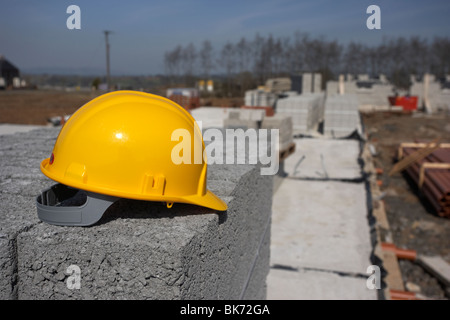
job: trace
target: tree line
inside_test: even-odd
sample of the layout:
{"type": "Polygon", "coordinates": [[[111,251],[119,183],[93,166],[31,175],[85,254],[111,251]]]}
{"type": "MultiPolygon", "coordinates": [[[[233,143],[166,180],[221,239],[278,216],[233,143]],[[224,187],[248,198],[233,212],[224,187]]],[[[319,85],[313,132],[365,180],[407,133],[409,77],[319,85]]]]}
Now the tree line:
{"type": "Polygon", "coordinates": [[[193,87],[197,79],[208,79],[215,75],[221,75],[224,89],[228,95],[242,94],[246,90],[265,83],[268,78],[281,77],[308,72],[320,72],[325,84],[327,80],[337,79],[338,74],[368,74],[372,76],[384,74],[395,84],[400,87],[407,87],[410,74],[422,75],[428,72],[440,77],[450,73],[450,39],[446,37],[436,37],[430,40],[418,36],[385,38],[375,46],[353,41],[343,45],[336,40],[329,40],[324,37],[312,37],[306,33],[296,32],[292,37],[284,37],[262,36],[257,33],[253,39],[242,38],[236,42],[227,42],[220,48],[214,48],[209,40],[203,41],[198,49],[193,43],[177,46],[171,50],[165,52],[164,59],[165,72],[170,84],[182,83],[193,87]]]}

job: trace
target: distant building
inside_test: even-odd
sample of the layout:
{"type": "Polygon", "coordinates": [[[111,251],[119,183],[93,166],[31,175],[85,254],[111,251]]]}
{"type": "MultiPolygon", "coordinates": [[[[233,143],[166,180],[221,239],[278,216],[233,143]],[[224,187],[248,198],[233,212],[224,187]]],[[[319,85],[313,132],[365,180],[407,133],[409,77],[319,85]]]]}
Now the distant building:
{"type": "Polygon", "coordinates": [[[199,90],[195,88],[168,88],[166,95],[169,99],[175,102],[187,110],[191,110],[200,106],[200,99],[199,90]]]}
{"type": "Polygon", "coordinates": [[[15,87],[20,86],[20,74],[19,69],[12,64],[7,60],[6,60],[4,56],[0,55],[0,88],[7,88],[11,86],[15,87]]]}

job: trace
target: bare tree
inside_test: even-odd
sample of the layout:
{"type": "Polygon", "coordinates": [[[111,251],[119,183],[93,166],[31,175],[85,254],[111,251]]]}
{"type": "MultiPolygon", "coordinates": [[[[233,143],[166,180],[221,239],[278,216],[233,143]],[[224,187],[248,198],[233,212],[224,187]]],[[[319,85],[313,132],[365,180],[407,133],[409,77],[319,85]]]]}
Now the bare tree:
{"type": "Polygon", "coordinates": [[[429,52],[428,45],[426,40],[416,36],[412,36],[409,40],[407,52],[408,52],[408,56],[407,60],[408,64],[408,72],[411,74],[423,74],[429,71],[429,52]]]}
{"type": "Polygon", "coordinates": [[[289,47],[287,55],[288,61],[287,63],[290,67],[291,72],[295,73],[299,73],[304,71],[305,65],[305,61],[304,57],[307,50],[305,47],[305,42],[304,38],[308,36],[304,33],[296,32],[294,35],[294,40],[293,45],[289,47]]]}
{"type": "Polygon", "coordinates": [[[213,48],[209,40],[205,40],[202,45],[202,50],[201,48],[199,56],[200,60],[200,64],[202,72],[202,76],[206,79],[205,80],[209,79],[211,71],[212,71],[214,67],[213,62],[213,48]]]}
{"type": "Polygon", "coordinates": [[[237,78],[240,89],[240,93],[243,94],[244,91],[249,89],[252,84],[251,78],[252,78],[250,71],[249,73],[250,68],[250,64],[252,59],[252,47],[250,42],[243,37],[242,37],[239,42],[235,45],[235,49],[236,57],[238,72],[237,78]]]}
{"type": "Polygon", "coordinates": [[[258,34],[257,33],[252,43],[253,51],[253,72],[255,73],[257,80],[259,83],[263,83],[265,80],[264,75],[265,69],[264,62],[265,64],[264,49],[265,39],[258,34]]]}
{"type": "Polygon", "coordinates": [[[432,64],[432,71],[438,76],[443,76],[446,74],[450,73],[450,38],[436,37],[433,42],[431,46],[432,64]]]}
{"type": "Polygon", "coordinates": [[[201,49],[198,53],[192,43],[183,48],[179,45],[164,54],[164,62],[167,75],[173,81],[183,76],[186,83],[192,83],[198,70],[203,76],[208,78],[214,68],[222,71],[226,77],[226,89],[228,94],[234,94],[238,85],[240,94],[245,90],[264,83],[269,77],[282,76],[304,72],[321,72],[324,83],[328,80],[335,78],[338,73],[349,73],[354,74],[369,73],[374,76],[384,72],[394,84],[404,87],[408,86],[409,73],[420,75],[426,72],[431,72],[439,76],[450,73],[450,39],[446,37],[437,37],[431,42],[417,36],[408,38],[400,37],[383,38],[382,42],[377,45],[369,46],[360,42],[351,42],[345,45],[339,44],[336,40],[330,41],[322,37],[311,38],[307,33],[296,32],[292,37],[276,38],[271,35],[264,37],[257,33],[252,40],[248,40],[243,37],[235,43],[231,42],[226,43],[219,52],[219,59],[213,59],[214,48],[208,40],[203,42],[201,49]]]}
{"type": "Polygon", "coordinates": [[[180,77],[181,73],[182,58],[182,54],[183,48],[179,45],[178,45],[171,51],[166,52],[165,55],[165,66],[166,72],[171,82],[176,82],[177,78],[180,77]]]}
{"type": "Polygon", "coordinates": [[[368,58],[369,50],[364,44],[352,42],[347,45],[345,52],[343,56],[343,66],[346,73],[355,74],[368,72],[368,58]]]}
{"type": "Polygon", "coordinates": [[[182,65],[184,72],[185,83],[188,85],[192,86],[194,83],[194,77],[197,57],[197,53],[195,47],[192,42],[189,45],[185,47],[182,51],[182,65]]]}

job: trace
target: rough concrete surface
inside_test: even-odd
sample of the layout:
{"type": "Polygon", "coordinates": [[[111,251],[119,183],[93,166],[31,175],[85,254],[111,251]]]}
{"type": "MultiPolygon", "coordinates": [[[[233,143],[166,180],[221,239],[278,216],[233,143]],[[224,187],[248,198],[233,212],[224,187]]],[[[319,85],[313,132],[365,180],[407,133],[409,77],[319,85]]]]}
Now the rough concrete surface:
{"type": "Polygon", "coordinates": [[[175,204],[171,210],[161,203],[129,200],[122,199],[110,207],[98,224],[91,227],[61,227],[49,225],[38,220],[34,201],[39,191],[54,183],[39,172],[39,162],[50,154],[59,129],[50,128],[24,133],[0,136],[0,182],[1,186],[0,237],[0,298],[8,299],[262,299],[266,297],[266,277],[269,269],[270,222],[272,199],[272,176],[262,176],[257,165],[209,165],[207,187],[226,201],[229,207],[226,213],[217,213],[205,208],[184,204],[175,204]],[[73,264],[80,268],[80,289],[70,289],[66,286],[73,275],[66,269],[73,264]]]}
{"type": "Polygon", "coordinates": [[[271,267],[267,280],[267,299],[309,300],[350,299],[377,299],[377,291],[366,289],[367,266],[372,265],[371,258],[373,248],[371,243],[367,201],[367,192],[358,158],[360,151],[359,142],[353,140],[305,139],[295,139],[296,151],[287,158],[282,166],[288,177],[277,179],[273,202],[273,212],[271,232],[271,254],[270,261],[271,267]]]}
{"type": "Polygon", "coordinates": [[[43,127],[44,126],[33,125],[13,124],[0,124],[0,135],[11,134],[21,132],[26,132],[43,127]]]}
{"type": "Polygon", "coordinates": [[[358,160],[360,152],[359,142],[355,140],[312,139],[305,138],[301,139],[294,139],[296,146],[296,152],[288,157],[285,161],[284,168],[291,178],[314,179],[338,179],[353,180],[362,178],[362,172],[358,160]]]}
{"type": "Polygon", "coordinates": [[[267,298],[271,300],[373,300],[377,299],[377,295],[376,290],[369,290],[366,286],[366,279],[342,276],[331,272],[309,271],[302,270],[298,271],[291,271],[271,269],[268,281],[268,286],[276,289],[269,290],[267,298]]]}
{"type": "Polygon", "coordinates": [[[351,183],[331,181],[302,181],[285,178],[274,196],[272,225],[271,266],[276,264],[293,267],[305,267],[353,273],[365,273],[370,263],[370,256],[372,248],[369,236],[370,232],[367,217],[366,191],[363,183],[351,183]]]}

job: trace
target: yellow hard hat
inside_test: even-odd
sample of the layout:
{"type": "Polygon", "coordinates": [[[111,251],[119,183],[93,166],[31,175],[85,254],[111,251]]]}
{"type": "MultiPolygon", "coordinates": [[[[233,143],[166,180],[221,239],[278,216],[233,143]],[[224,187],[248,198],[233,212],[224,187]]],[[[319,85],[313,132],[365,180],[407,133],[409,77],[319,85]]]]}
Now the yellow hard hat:
{"type": "Polygon", "coordinates": [[[206,188],[207,166],[206,159],[176,164],[172,158],[172,151],[179,142],[171,139],[175,130],[182,129],[190,134],[192,150],[196,145],[201,147],[202,156],[205,148],[200,130],[193,117],[184,109],[175,103],[163,97],[136,91],[116,91],[99,96],[78,109],[69,119],[61,130],[55,144],[51,157],[42,161],[40,168],[47,177],[60,183],[60,186],[50,188],[37,198],[38,215],[41,219],[50,223],[64,225],[89,225],[98,221],[106,208],[113,202],[119,198],[166,202],[169,208],[175,202],[194,204],[220,211],[226,210],[228,205],[206,188]],[[74,195],[73,188],[85,191],[92,204],[90,208],[77,209],[78,216],[63,211],[67,208],[59,206],[59,211],[55,209],[64,198],[74,195]],[[87,217],[91,208],[98,212],[95,217],[87,217]]]}

